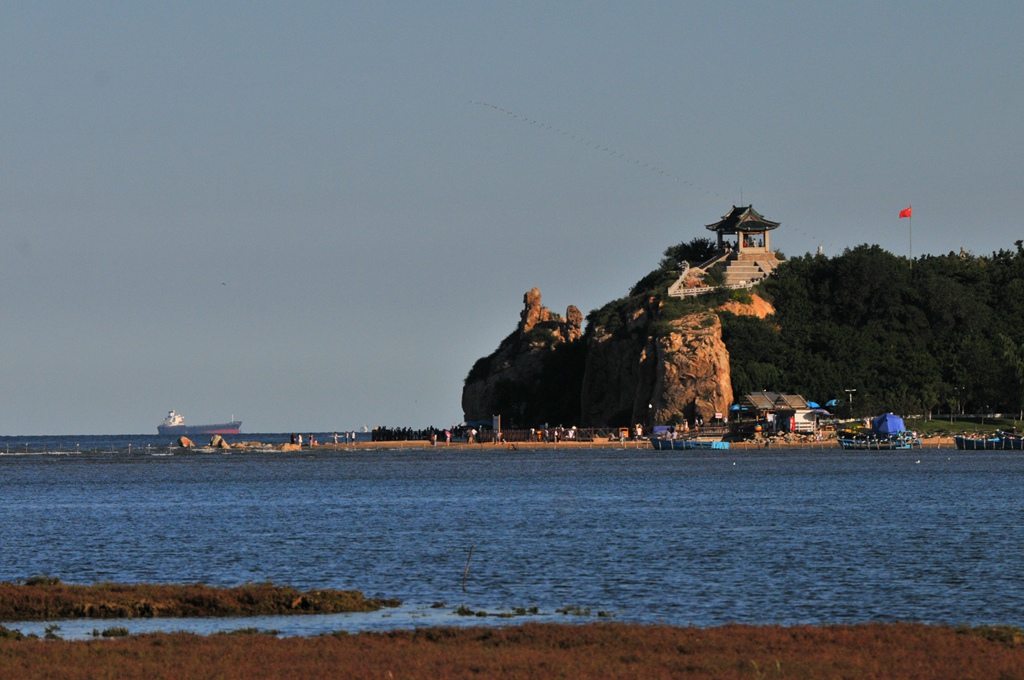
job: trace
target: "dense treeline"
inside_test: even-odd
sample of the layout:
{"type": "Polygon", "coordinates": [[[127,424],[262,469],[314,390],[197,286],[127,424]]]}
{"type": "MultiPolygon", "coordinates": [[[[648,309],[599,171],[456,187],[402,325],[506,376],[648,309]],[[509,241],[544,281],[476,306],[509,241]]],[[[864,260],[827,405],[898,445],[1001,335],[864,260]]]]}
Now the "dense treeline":
{"type": "MultiPolygon", "coordinates": [[[[872,415],[887,411],[904,414],[1024,412],[1024,241],[1017,241],[1015,251],[1001,250],[985,257],[966,253],[919,257],[911,263],[876,246],[861,245],[833,258],[813,254],[789,259],[753,291],[773,302],[777,314],[765,320],[722,312],[723,338],[729,351],[734,395],[760,390],[801,394],[821,404],[836,398],[841,404],[839,415],[850,415],[850,394],[854,415],[872,415]]],[[[523,346],[552,345],[540,358],[544,368],[529,382],[501,381],[497,396],[501,412],[517,424],[575,423],[580,413],[580,394],[589,348],[597,327],[626,343],[642,343],[669,330],[674,319],[720,306],[728,300],[749,301],[750,292],[722,290],[694,298],[668,298],[667,289],[679,276],[679,261],[703,262],[716,247],[710,240],[700,238],[668,248],[658,268],[641,278],[627,295],[590,312],[583,340],[558,346],[529,336],[523,346]],[[635,323],[639,310],[646,310],[645,323],[635,323]]],[[[477,361],[466,382],[489,370],[493,355],[477,361]]],[[[518,339],[514,332],[501,346],[518,339]]]]}
{"type": "Polygon", "coordinates": [[[765,320],[723,314],[723,336],[730,353],[733,386],[736,394],[762,389],[800,393],[820,403],[836,397],[849,409],[848,390],[853,390],[853,411],[859,415],[891,411],[902,414],[995,411],[1020,412],[1024,403],[1024,243],[1016,241],[1016,251],[1001,250],[987,257],[962,253],[922,257],[911,262],[875,246],[861,245],[833,258],[808,255],[788,260],[757,290],[776,306],[776,315],[765,320]]]}

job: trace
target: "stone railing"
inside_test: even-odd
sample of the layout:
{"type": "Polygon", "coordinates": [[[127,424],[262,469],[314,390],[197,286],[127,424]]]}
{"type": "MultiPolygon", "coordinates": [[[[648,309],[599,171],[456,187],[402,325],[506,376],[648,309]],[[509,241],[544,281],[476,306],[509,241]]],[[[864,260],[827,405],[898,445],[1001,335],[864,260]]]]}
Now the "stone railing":
{"type": "MultiPolygon", "coordinates": [[[[686,287],[684,283],[687,275],[692,269],[687,266],[679,278],[668,289],[668,296],[681,298],[694,297],[723,289],[727,290],[750,289],[772,273],[774,266],[767,268],[760,261],[750,260],[748,268],[753,267],[764,275],[742,281],[713,286],[686,287]]],[[[709,260],[697,267],[693,267],[692,270],[703,273],[732,255],[732,251],[725,251],[717,254],[709,260]]]]}
{"type": "Polygon", "coordinates": [[[720,251],[711,258],[697,267],[695,268],[705,271],[709,268],[728,257],[732,251],[720,251]]]}
{"type": "Polygon", "coordinates": [[[669,288],[668,295],[671,297],[693,297],[724,289],[728,290],[749,289],[761,281],[750,280],[731,284],[725,284],[718,286],[710,286],[686,288],[684,287],[676,288],[680,282],[678,282],[669,288]]]}
{"type": "Polygon", "coordinates": [[[688,262],[684,261],[682,263],[682,270],[676,282],[671,285],[668,290],[668,296],[682,297],[683,296],[676,291],[684,290],[686,289],[684,285],[685,280],[690,271],[690,266],[688,262]]]}

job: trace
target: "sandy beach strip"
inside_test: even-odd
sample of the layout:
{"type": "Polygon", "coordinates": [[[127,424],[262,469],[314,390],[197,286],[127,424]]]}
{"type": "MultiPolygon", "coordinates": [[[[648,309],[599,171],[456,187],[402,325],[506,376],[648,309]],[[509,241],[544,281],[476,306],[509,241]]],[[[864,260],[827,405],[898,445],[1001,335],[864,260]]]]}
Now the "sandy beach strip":
{"type": "MultiPolygon", "coordinates": [[[[435,446],[425,440],[407,440],[364,442],[349,444],[340,443],[336,445],[332,443],[317,444],[314,450],[392,450],[396,449],[425,450],[504,450],[509,451],[528,450],[592,449],[631,450],[649,450],[654,448],[648,440],[628,440],[623,443],[618,440],[606,440],[586,441],[478,443],[453,442],[449,444],[438,442],[435,446]]],[[[773,441],[766,446],[766,440],[735,442],[730,442],[730,450],[841,449],[835,438],[819,441],[773,441]]],[[[922,438],[922,449],[955,448],[952,437],[922,438]]]]}

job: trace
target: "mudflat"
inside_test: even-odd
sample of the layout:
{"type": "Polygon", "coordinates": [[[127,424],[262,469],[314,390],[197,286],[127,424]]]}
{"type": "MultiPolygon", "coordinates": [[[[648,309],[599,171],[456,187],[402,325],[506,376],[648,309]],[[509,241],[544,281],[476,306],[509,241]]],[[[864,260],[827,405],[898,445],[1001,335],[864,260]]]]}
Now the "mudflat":
{"type": "Polygon", "coordinates": [[[384,633],[338,634],[307,638],[282,638],[252,631],[206,636],[187,634],[155,634],[75,642],[8,637],[0,640],[0,678],[172,678],[195,677],[242,678],[599,678],[854,678],[1024,678],[1024,630],[1002,627],[952,627],[902,623],[822,626],[727,626],[708,629],[602,623],[585,625],[532,624],[503,628],[432,628],[384,633]]]}
{"type": "Polygon", "coordinates": [[[201,584],[174,585],[101,583],[89,585],[65,584],[54,578],[34,577],[22,584],[0,583],[0,621],[17,621],[89,618],[216,617],[303,614],[325,614],[374,611],[389,606],[399,606],[399,601],[366,598],[361,592],[329,589],[306,591],[270,583],[254,583],[232,588],[222,588],[201,584]]]}

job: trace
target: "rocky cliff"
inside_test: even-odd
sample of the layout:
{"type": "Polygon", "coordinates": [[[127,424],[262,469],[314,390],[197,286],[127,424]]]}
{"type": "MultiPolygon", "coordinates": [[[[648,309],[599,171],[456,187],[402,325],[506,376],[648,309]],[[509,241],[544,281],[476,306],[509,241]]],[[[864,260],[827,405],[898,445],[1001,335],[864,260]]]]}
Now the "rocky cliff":
{"type": "Polygon", "coordinates": [[[495,352],[477,361],[466,378],[462,398],[465,421],[489,420],[493,414],[501,414],[508,426],[528,427],[545,422],[575,422],[579,412],[579,381],[582,375],[582,313],[574,306],[568,306],[564,319],[541,304],[541,294],[536,287],[524,294],[524,306],[517,329],[503,340],[495,352]]]}
{"type": "Polygon", "coordinates": [[[712,311],[693,313],[678,319],[653,323],[644,323],[651,315],[645,310],[634,315],[635,328],[619,334],[600,325],[588,333],[588,351],[581,398],[581,423],[591,426],[680,423],[684,418],[692,423],[699,417],[709,422],[716,413],[725,413],[733,399],[729,368],[729,354],[722,340],[720,318],[712,311]]]}
{"type": "Polygon", "coordinates": [[[713,295],[681,301],[658,294],[628,296],[591,313],[586,334],[581,333],[582,314],[571,306],[564,320],[542,306],[539,290],[533,289],[526,294],[518,328],[492,354],[476,362],[464,386],[462,403],[466,420],[485,420],[500,412],[507,426],[529,427],[544,423],[589,426],[650,425],[712,419],[716,413],[726,413],[733,400],[728,351],[723,342],[719,311],[763,317],[775,312],[769,303],[756,295],[742,294],[726,299],[713,295]]]}

